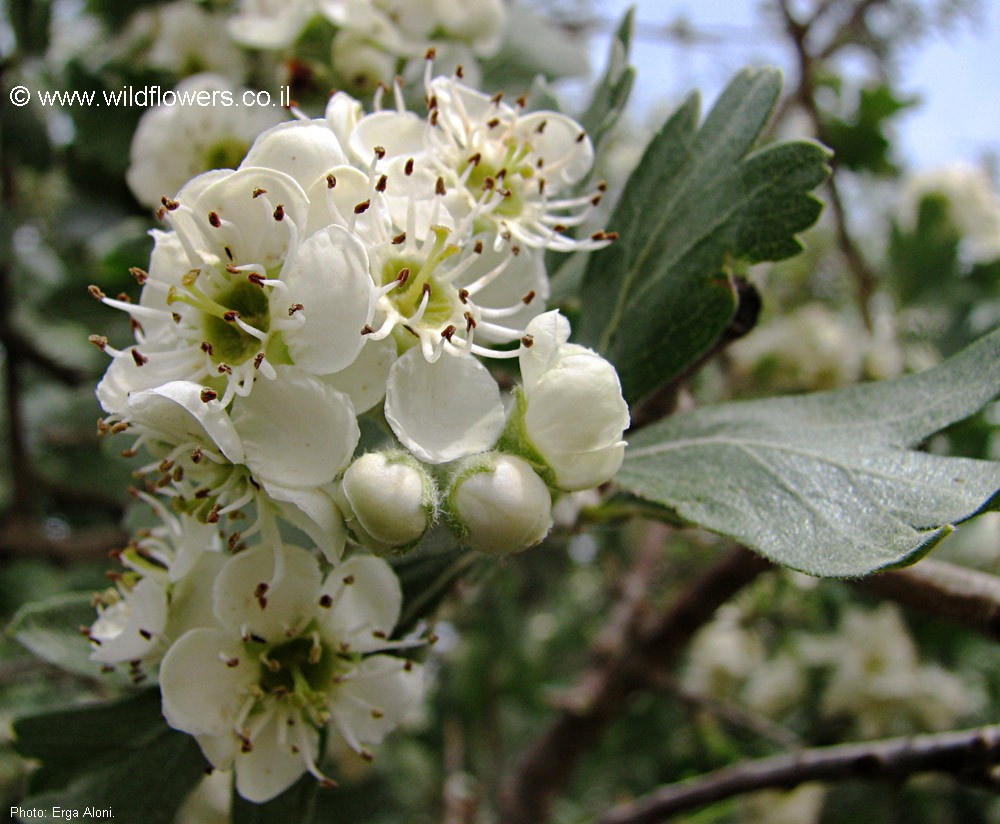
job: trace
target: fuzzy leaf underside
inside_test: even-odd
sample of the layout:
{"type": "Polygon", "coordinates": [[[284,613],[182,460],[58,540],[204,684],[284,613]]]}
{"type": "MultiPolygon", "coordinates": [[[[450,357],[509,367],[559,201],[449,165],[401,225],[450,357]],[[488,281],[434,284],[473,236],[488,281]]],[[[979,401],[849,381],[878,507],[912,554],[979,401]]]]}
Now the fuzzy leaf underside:
{"type": "Polygon", "coordinates": [[[592,256],[584,276],[583,312],[576,330],[581,342],[602,351],[619,369],[626,399],[632,404],[683,371],[720,338],[736,309],[737,297],[728,263],[738,260],[754,262],[787,258],[802,249],[795,235],[815,223],[822,204],[810,192],[828,175],[828,151],[817,143],[798,141],[753,150],[772,112],[781,88],[781,74],[775,69],[747,69],[737,75],[720,97],[699,130],[700,98],[692,94],[655,136],[629,180],[608,226],[620,234],[617,242],[592,256]]]}
{"type": "Polygon", "coordinates": [[[623,490],[668,508],[682,519],[738,540],[778,563],[818,576],[853,577],[916,561],[957,524],[989,507],[1000,489],[1000,463],[934,455],[911,449],[935,432],[978,411],[1000,393],[1000,329],[930,370],[901,378],[810,395],[725,404],[696,410],[660,423],[632,436],[617,483],[623,490]]]}

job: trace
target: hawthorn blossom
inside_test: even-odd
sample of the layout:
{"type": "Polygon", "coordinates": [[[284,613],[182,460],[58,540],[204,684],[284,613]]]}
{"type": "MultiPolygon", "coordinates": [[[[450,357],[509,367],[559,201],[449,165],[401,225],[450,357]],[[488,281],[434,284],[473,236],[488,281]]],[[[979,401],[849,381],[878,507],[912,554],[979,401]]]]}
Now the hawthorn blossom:
{"type": "Polygon", "coordinates": [[[106,664],[132,662],[133,677],[139,674],[139,662],[152,663],[162,655],[170,638],[199,624],[204,616],[199,604],[203,599],[206,582],[210,586],[222,555],[220,534],[215,526],[203,523],[185,514],[174,516],[159,501],[140,491],[139,495],[151,505],[159,520],[158,526],[139,532],[126,548],[114,554],[127,571],[112,574],[116,585],[97,596],[97,619],[85,633],[93,646],[91,659],[106,664]]]}
{"type": "Polygon", "coordinates": [[[182,80],[174,89],[179,101],[195,100],[199,93],[210,94],[214,105],[199,105],[180,102],[151,108],[144,113],[132,138],[129,168],[126,173],[126,181],[138,201],[148,207],[158,206],[162,197],[176,192],[190,179],[207,170],[233,168],[240,164],[257,135],[281,120],[280,109],[256,106],[226,106],[219,103],[220,95],[229,95],[231,100],[239,100],[243,90],[221,74],[197,74],[182,80]]]}
{"type": "Polygon", "coordinates": [[[612,364],[586,347],[568,343],[570,323],[555,310],[536,317],[528,326],[528,334],[519,351],[520,368],[523,382],[508,430],[516,441],[520,437],[528,454],[537,454],[554,473],[556,487],[569,491],[592,488],[611,479],[623,461],[625,443],[622,437],[630,422],[628,407],[622,396],[620,381],[612,364]]]}
{"type": "Polygon", "coordinates": [[[350,398],[292,366],[277,367],[279,380],[264,383],[251,396],[237,398],[229,411],[221,402],[206,395],[212,391],[191,381],[175,381],[129,395],[123,430],[136,434],[130,453],[146,447],[157,459],[139,471],[162,476],[156,487],[167,487],[178,499],[178,505],[212,524],[252,503],[256,509],[256,519],[251,528],[231,538],[234,543],[262,532],[269,541],[277,539],[276,513],[305,530],[330,558],[338,558],[344,547],[343,523],[332,498],[332,481],[349,464],[360,435],[350,398]]]}
{"type": "Polygon", "coordinates": [[[144,287],[138,304],[105,295],[93,286],[92,291],[104,304],[127,311],[133,318],[137,345],[116,351],[104,338],[92,339],[114,359],[97,391],[106,412],[119,413],[129,392],[149,388],[177,379],[209,384],[226,405],[237,395],[249,395],[258,376],[272,381],[278,376],[274,366],[291,363],[298,354],[306,370],[325,375],[350,366],[365,343],[358,331],[372,319],[375,297],[364,247],[343,228],[331,225],[305,238],[301,233],[309,206],[305,194],[293,177],[270,168],[246,167],[236,171],[209,172],[195,178],[173,199],[165,198],[160,214],[174,231],[153,233],[156,243],[149,271],[132,270],[144,287]]]}
{"type": "Polygon", "coordinates": [[[399,582],[386,562],[370,556],[357,556],[335,567],[324,579],[314,556],[295,546],[260,546],[231,558],[214,585],[216,626],[191,630],[175,642],[165,657],[159,672],[164,714],[170,726],[196,736],[208,760],[217,768],[234,770],[237,791],[248,800],[262,803],[276,796],[308,771],[324,784],[334,783],[320,770],[320,732],[332,725],[351,749],[368,761],[374,757],[369,747],[376,745],[418,705],[423,692],[421,667],[387,652],[409,643],[387,641],[398,618],[402,600],[399,582]],[[275,577],[276,555],[284,555],[284,575],[275,577]]]}

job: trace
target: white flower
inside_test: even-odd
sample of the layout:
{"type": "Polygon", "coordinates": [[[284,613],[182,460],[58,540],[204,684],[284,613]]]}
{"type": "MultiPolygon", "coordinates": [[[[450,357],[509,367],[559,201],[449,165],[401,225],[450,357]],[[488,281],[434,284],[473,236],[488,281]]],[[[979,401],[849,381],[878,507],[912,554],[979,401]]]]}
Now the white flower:
{"type": "Polygon", "coordinates": [[[319,11],[316,0],[246,0],[240,0],[237,12],[229,21],[229,33],[235,41],[249,47],[263,49],[279,49],[292,45],[307,24],[319,11]]]}
{"type": "Polygon", "coordinates": [[[396,361],[390,371],[384,410],[386,419],[399,440],[422,461],[433,464],[444,463],[492,448],[503,430],[505,415],[497,383],[483,365],[475,358],[445,357],[433,363],[427,362],[418,349],[412,349],[396,361]]]}
{"type": "Polygon", "coordinates": [[[161,665],[160,679],[164,715],[171,726],[196,736],[206,756],[216,768],[235,770],[237,791],[250,801],[263,802],[281,793],[307,771],[330,784],[318,767],[320,732],[332,723],[346,743],[366,760],[373,757],[369,748],[376,744],[418,705],[422,696],[422,675],[419,665],[378,652],[406,645],[387,641],[400,612],[401,590],[391,568],[377,557],[356,557],[336,567],[324,581],[314,558],[304,549],[281,545],[248,550],[229,561],[215,583],[215,609],[219,626],[189,631],[172,646],[161,665]],[[276,579],[276,553],[283,554],[283,576],[276,579]]]}
{"type": "Polygon", "coordinates": [[[771,391],[780,392],[827,389],[856,382],[862,377],[865,357],[868,351],[886,350],[891,344],[886,340],[880,341],[880,346],[874,346],[871,336],[865,329],[819,303],[809,303],[765,326],[755,329],[753,334],[735,342],[728,350],[736,381],[741,384],[752,382],[771,391]]]}
{"type": "MultiPolygon", "coordinates": [[[[445,206],[445,198],[436,194],[436,181],[413,182],[421,173],[411,162],[393,163],[385,146],[370,148],[368,174],[349,166],[337,167],[307,190],[310,202],[308,231],[333,223],[343,227],[365,247],[371,279],[377,296],[374,317],[364,334],[374,341],[393,336],[401,351],[418,344],[428,360],[434,361],[444,353],[507,357],[511,354],[497,351],[492,347],[518,340],[524,334],[525,324],[542,310],[550,291],[541,252],[511,246],[493,247],[487,235],[475,233],[473,220],[456,221],[445,206]]],[[[364,139],[408,142],[406,135],[381,122],[377,133],[364,139]]],[[[352,144],[369,132],[369,121],[363,118],[350,136],[352,144]]],[[[404,120],[404,129],[414,124],[404,120]]]]}
{"type": "Polygon", "coordinates": [[[280,110],[267,107],[227,106],[220,102],[226,98],[239,101],[244,90],[222,75],[198,74],[181,81],[174,90],[180,100],[192,100],[200,92],[213,95],[214,105],[183,104],[161,105],[147,110],[141,118],[131,143],[129,168],[126,174],[128,185],[139,202],[147,206],[158,206],[162,197],[174,195],[190,178],[212,169],[237,168],[256,136],[281,120],[280,110]]]}
{"type": "Polygon", "coordinates": [[[923,729],[947,729],[979,703],[980,697],[955,676],[937,666],[920,664],[917,648],[898,609],[893,604],[884,604],[873,610],[849,609],[843,614],[837,635],[829,638],[803,638],[799,645],[806,659],[833,668],[822,699],[822,709],[825,715],[851,717],[865,738],[904,734],[923,729]]]}
{"type": "Polygon", "coordinates": [[[948,203],[948,214],[956,230],[962,235],[962,253],[971,263],[987,263],[1000,258],[1000,198],[990,177],[980,168],[964,163],[955,163],[915,175],[908,180],[904,187],[899,208],[899,223],[910,232],[916,229],[919,209],[923,200],[930,196],[944,197],[948,203]]]}
{"type": "Polygon", "coordinates": [[[436,510],[436,492],[433,480],[417,461],[404,452],[371,452],[354,461],[345,473],[340,485],[337,500],[348,528],[359,542],[373,551],[403,550],[416,544],[435,520],[436,510]]]}
{"type": "Polygon", "coordinates": [[[437,77],[431,81],[428,68],[426,95],[431,104],[425,161],[434,165],[451,195],[448,206],[457,217],[469,216],[494,229],[498,246],[505,238],[526,246],[564,251],[589,250],[603,247],[615,236],[602,232],[576,240],[564,234],[568,228],[583,224],[594,207],[600,202],[603,185],[589,194],[574,195],[575,188],[588,175],[593,164],[593,146],[581,126],[566,115],[548,111],[524,113],[519,102],[515,107],[502,102],[502,94],[490,97],[463,85],[458,78],[437,77]]]}
{"type": "Polygon", "coordinates": [[[490,453],[468,459],[456,468],[447,497],[447,510],[451,523],[465,543],[474,549],[494,555],[503,555],[524,550],[541,542],[552,528],[551,499],[547,486],[526,461],[514,456],[497,453],[490,453]]]}
{"type": "Polygon", "coordinates": [[[131,450],[146,446],[159,459],[143,469],[148,473],[163,473],[164,481],[180,499],[181,504],[212,524],[252,502],[257,508],[255,525],[239,537],[246,538],[264,529],[268,541],[277,535],[272,513],[279,512],[306,532],[332,558],[339,557],[344,541],[343,524],[327,487],[350,461],[360,435],[350,398],[294,367],[280,366],[276,380],[264,382],[252,395],[235,399],[230,412],[202,386],[188,381],[175,381],[133,394],[128,398],[127,428],[139,436],[131,450]]]}
{"type": "MultiPolygon", "coordinates": [[[[150,272],[134,271],[144,286],[139,304],[107,297],[94,287],[93,293],[106,304],[127,311],[136,322],[137,345],[121,351],[110,348],[102,338],[97,342],[115,358],[97,392],[107,412],[120,414],[126,393],[180,379],[219,386],[224,406],[236,395],[249,395],[258,376],[274,380],[276,365],[300,359],[304,368],[316,374],[330,374],[350,366],[364,344],[360,330],[372,319],[375,297],[364,246],[341,227],[331,225],[304,239],[301,234],[309,207],[305,194],[292,176],[271,169],[248,167],[235,171],[209,172],[193,179],[174,200],[166,198],[159,214],[174,227],[174,233],[157,233],[150,272]]],[[[255,143],[256,151],[267,155],[289,130],[279,127],[273,140],[255,143]]],[[[327,128],[317,131],[332,139],[327,128]]]]}
{"type": "Polygon", "coordinates": [[[142,10],[131,19],[125,36],[126,46],[130,48],[128,56],[133,64],[144,59],[151,67],[189,76],[201,72],[216,72],[227,77],[243,77],[247,67],[245,55],[226,37],[224,16],[206,11],[203,7],[185,0],[160,5],[154,9],[142,10]],[[151,37],[152,42],[144,42],[151,37]]]}
{"type": "Polygon", "coordinates": [[[152,506],[160,521],[159,526],[140,531],[127,548],[115,554],[127,571],[115,575],[116,587],[101,594],[97,603],[98,617],[86,635],[94,646],[91,659],[105,664],[132,663],[133,678],[139,674],[138,662],[153,663],[159,658],[170,638],[204,622],[203,612],[199,607],[206,583],[209,588],[222,558],[220,534],[214,525],[202,523],[187,515],[173,516],[159,501],[141,492],[137,494],[152,506]]]}
{"type": "Polygon", "coordinates": [[[625,444],[621,436],[630,423],[628,407],[622,396],[620,382],[613,366],[592,350],[567,342],[570,332],[569,322],[555,310],[536,317],[527,326],[528,337],[521,345],[519,357],[523,383],[513,425],[521,429],[530,449],[536,451],[554,472],[556,487],[570,491],[589,489],[611,479],[622,463],[625,444]]]}
{"type": "Polygon", "coordinates": [[[141,578],[130,587],[126,585],[104,594],[98,608],[98,617],[88,632],[88,637],[95,646],[90,656],[92,660],[107,664],[113,664],[128,661],[139,661],[150,655],[161,642],[161,636],[166,626],[168,606],[166,588],[154,578],[141,578]]]}

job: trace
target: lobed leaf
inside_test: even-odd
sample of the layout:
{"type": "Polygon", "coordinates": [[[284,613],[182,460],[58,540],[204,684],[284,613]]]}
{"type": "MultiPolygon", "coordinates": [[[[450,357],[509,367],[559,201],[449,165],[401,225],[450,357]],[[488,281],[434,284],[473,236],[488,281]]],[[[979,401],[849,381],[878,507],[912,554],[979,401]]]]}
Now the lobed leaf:
{"type": "Polygon", "coordinates": [[[989,507],[1000,490],[1000,463],[934,455],[911,449],[938,430],[974,413],[1000,393],[1000,329],[932,369],[893,380],[808,395],[726,404],[704,408],[670,419],[632,436],[617,482],[622,489],[666,507],[682,519],[737,539],[775,562],[818,576],[852,577],[916,561],[953,527],[989,507]]]}
{"type": "Polygon", "coordinates": [[[618,367],[626,399],[633,404],[682,371],[718,341],[737,308],[737,295],[728,263],[738,259],[753,262],[782,259],[797,253],[802,246],[794,235],[813,224],[822,206],[809,192],[826,178],[828,153],[820,144],[803,141],[774,145],[750,154],[770,117],[781,87],[781,74],[775,69],[747,69],[737,75],[721,96],[699,130],[700,100],[693,94],[655,136],[627,184],[608,226],[620,234],[617,242],[591,257],[584,276],[583,313],[576,329],[581,341],[599,350],[618,367]]]}

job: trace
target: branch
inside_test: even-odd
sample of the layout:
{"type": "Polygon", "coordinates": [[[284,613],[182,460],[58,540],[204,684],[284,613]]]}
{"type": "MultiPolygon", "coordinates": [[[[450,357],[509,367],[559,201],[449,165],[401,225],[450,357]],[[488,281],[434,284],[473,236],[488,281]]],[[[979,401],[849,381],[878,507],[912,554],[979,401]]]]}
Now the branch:
{"type": "Polygon", "coordinates": [[[7,523],[0,531],[0,564],[23,558],[45,558],[57,564],[66,564],[107,559],[109,551],[126,546],[130,537],[127,531],[114,528],[96,528],[74,531],[66,540],[55,541],[48,538],[39,526],[20,523],[7,523]]]}
{"type": "Polygon", "coordinates": [[[505,824],[541,824],[548,819],[550,802],[565,787],[582,757],[596,745],[605,729],[624,709],[631,694],[648,683],[653,676],[675,662],[697,630],[709,621],[719,607],[770,566],[769,562],[741,547],[736,547],[682,592],[670,609],[651,624],[641,620],[638,613],[621,623],[636,629],[617,653],[595,663],[580,679],[575,701],[561,710],[560,714],[525,753],[502,801],[501,820],[505,824]]]}
{"type": "Polygon", "coordinates": [[[908,608],[970,628],[995,641],[1000,641],[1000,579],[995,576],[933,559],[926,559],[911,567],[884,572],[852,583],[856,588],[893,600],[908,608]]]}
{"type": "MultiPolygon", "coordinates": [[[[877,276],[865,258],[850,232],[837,178],[838,167],[834,158],[831,174],[827,181],[826,187],[829,193],[838,246],[855,280],[858,306],[866,328],[870,330],[874,327],[869,305],[876,288],[877,276]]],[[[778,0],[778,7],[781,13],[787,34],[794,48],[798,64],[799,76],[798,85],[791,97],[797,100],[810,119],[817,138],[824,142],[825,132],[823,121],[815,100],[815,67],[819,56],[809,50],[808,41],[815,19],[802,24],[794,17],[789,0],[778,0]]],[[[863,15],[870,6],[882,0],[863,0],[855,10],[854,16],[863,15]]],[[[819,48],[820,55],[825,50],[819,48]]]]}
{"type": "Polygon", "coordinates": [[[1000,780],[989,772],[1000,763],[1000,724],[973,730],[808,749],[791,754],[741,762],[705,775],[663,788],[636,802],[614,808],[599,819],[598,824],[656,824],[675,814],[756,790],[771,788],[789,789],[809,781],[833,781],[849,779],[900,781],[916,773],[929,772],[947,773],[963,781],[1000,789],[1000,780]]]}

